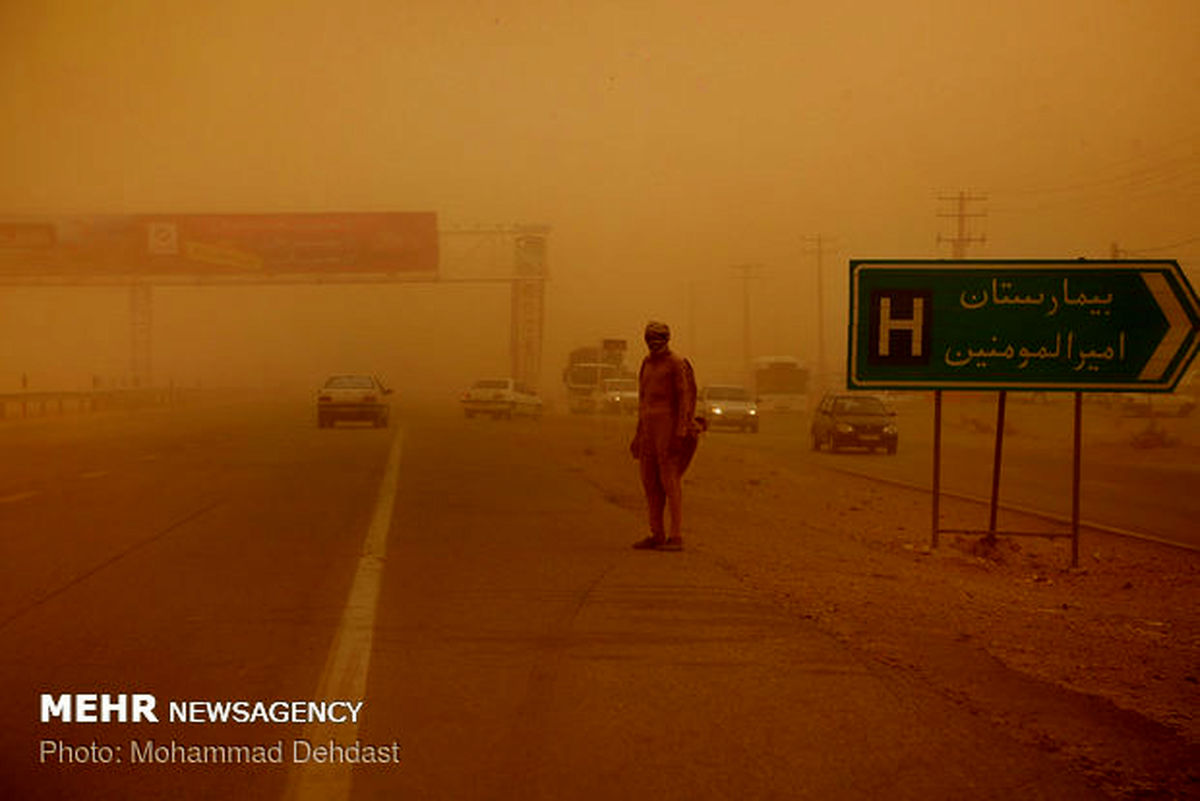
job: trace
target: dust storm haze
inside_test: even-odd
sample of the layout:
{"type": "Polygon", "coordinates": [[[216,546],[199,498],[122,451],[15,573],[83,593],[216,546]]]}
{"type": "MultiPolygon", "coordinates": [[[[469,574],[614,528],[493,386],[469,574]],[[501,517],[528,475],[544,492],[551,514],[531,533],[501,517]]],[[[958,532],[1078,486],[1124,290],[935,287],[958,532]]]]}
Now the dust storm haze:
{"type": "MultiPolygon", "coordinates": [[[[1159,394],[1197,350],[1197,305],[1173,271],[1142,268],[1137,297],[1112,305],[1113,290],[1022,288],[995,303],[1054,307],[1005,312],[1005,331],[1058,313],[1054,330],[1004,345],[979,322],[941,360],[955,379],[1004,359],[1037,380],[1071,367],[1078,392],[946,392],[916,392],[818,403],[816,390],[845,385],[851,259],[925,259],[1174,259],[1200,287],[1200,2],[1186,0],[0,0],[0,566],[0,799],[710,799],[1177,798],[1197,790],[1200,682],[1200,387],[1159,394]],[[602,365],[578,364],[570,405],[563,379],[568,355],[622,337],[636,368],[648,319],[670,323],[673,347],[695,366],[696,396],[679,361],[659,359],[638,394],[596,391],[602,365]],[[383,281],[410,245],[399,219],[420,219],[439,260],[383,281]],[[812,370],[765,370],[752,395],[737,388],[760,356],[793,356],[812,370]],[[512,331],[544,299],[540,355],[512,331]],[[473,381],[536,374],[539,398],[495,382],[463,396],[473,381]],[[328,375],[375,373],[395,394],[358,380],[316,391],[328,375]],[[1155,302],[1168,326],[1141,324],[1155,302]],[[124,713],[153,702],[162,720],[124,713]]],[[[932,361],[915,309],[931,292],[902,289],[888,324],[932,361]]]]}
{"type": "MultiPolygon", "coordinates": [[[[1,213],[14,215],[433,211],[442,229],[534,223],[550,226],[542,389],[552,397],[567,350],[612,335],[636,340],[645,319],[663,318],[708,379],[738,380],[745,293],[749,295],[752,354],[791,354],[815,363],[821,339],[829,366],[842,363],[848,258],[949,256],[955,222],[948,196],[971,192],[968,256],[1073,258],[1117,255],[1177,258],[1195,281],[1200,220],[1200,6],[1188,0],[963,3],[950,0],[839,3],[752,2],[231,2],[7,3],[0,9],[1,213]]],[[[401,391],[448,398],[474,377],[509,373],[508,287],[506,283],[154,288],[152,373],[158,383],[310,388],[326,372],[364,370],[382,373],[401,391]]],[[[0,392],[20,386],[53,390],[128,380],[129,294],[118,287],[4,287],[0,295],[0,392]]],[[[479,274],[479,265],[443,253],[442,276],[479,274]]],[[[504,276],[511,264],[483,271],[504,276]]]]}

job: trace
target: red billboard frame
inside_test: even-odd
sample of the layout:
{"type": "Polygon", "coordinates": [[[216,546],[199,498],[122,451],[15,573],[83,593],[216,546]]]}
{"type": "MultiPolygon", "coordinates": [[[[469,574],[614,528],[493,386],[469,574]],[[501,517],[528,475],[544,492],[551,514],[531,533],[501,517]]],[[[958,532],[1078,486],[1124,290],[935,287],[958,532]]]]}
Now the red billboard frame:
{"type": "Polygon", "coordinates": [[[63,277],[179,277],[249,279],[304,275],[332,280],[368,275],[431,279],[437,276],[439,253],[437,218],[434,212],[370,212],[362,213],[176,214],[40,216],[0,217],[0,276],[63,277]]]}

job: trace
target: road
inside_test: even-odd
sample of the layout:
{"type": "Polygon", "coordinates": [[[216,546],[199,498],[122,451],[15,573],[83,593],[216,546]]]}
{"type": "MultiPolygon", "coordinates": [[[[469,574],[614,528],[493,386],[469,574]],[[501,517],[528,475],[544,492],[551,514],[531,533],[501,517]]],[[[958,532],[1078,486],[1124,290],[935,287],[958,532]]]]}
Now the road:
{"type": "MultiPolygon", "coordinates": [[[[1123,418],[1106,408],[1084,404],[1080,500],[1082,522],[1200,549],[1200,529],[1194,524],[1200,513],[1200,461],[1196,444],[1200,443],[1200,418],[1158,420],[1173,439],[1173,447],[1142,449],[1131,446],[1134,433],[1148,424],[1147,419],[1123,418]]],[[[1073,447],[1073,415],[1070,395],[1062,395],[1047,403],[1023,403],[1012,400],[1007,404],[999,499],[1002,506],[1036,511],[1061,520],[1070,520],[1073,447]]],[[[814,454],[808,444],[808,418],[798,415],[764,419],[760,442],[738,442],[735,446],[769,452],[783,463],[818,464],[929,490],[932,485],[933,449],[933,407],[928,398],[914,397],[894,404],[903,444],[895,457],[856,450],[814,454]]],[[[942,490],[988,502],[991,496],[996,406],[995,395],[981,400],[960,401],[947,392],[943,410],[942,490]]],[[[972,528],[987,529],[987,510],[985,506],[972,528]]]]}
{"type": "MultiPolygon", "coordinates": [[[[746,587],[727,566],[697,549],[678,554],[636,552],[627,546],[642,533],[642,511],[578,467],[580,457],[624,442],[622,422],[550,417],[540,421],[465,420],[451,411],[401,408],[389,430],[347,426],[319,431],[303,402],[233,402],[92,417],[19,422],[0,428],[0,565],[0,680],[5,688],[0,736],[0,796],[27,799],[85,798],[523,798],[1100,798],[1045,751],[1022,743],[897,668],[874,661],[746,587]],[[321,726],[296,721],[200,725],[166,719],[170,700],[362,700],[358,723],[321,726]],[[153,693],[163,717],[158,723],[39,723],[40,694],[153,693]],[[133,764],[133,745],[154,743],[284,746],[284,764],[133,764]],[[288,764],[296,740],[399,749],[401,763],[355,766],[288,764]],[[112,746],[112,764],[63,764],[59,746],[112,746]]],[[[782,449],[783,432],[721,437],[713,453],[782,449]]]]}

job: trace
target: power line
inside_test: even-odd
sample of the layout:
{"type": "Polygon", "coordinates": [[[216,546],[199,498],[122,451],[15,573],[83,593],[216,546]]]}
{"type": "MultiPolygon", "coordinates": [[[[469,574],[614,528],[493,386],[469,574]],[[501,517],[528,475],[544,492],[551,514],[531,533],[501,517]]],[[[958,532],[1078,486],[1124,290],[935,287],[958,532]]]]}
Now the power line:
{"type": "Polygon", "coordinates": [[[1002,200],[1002,205],[992,210],[1002,214],[1039,212],[1057,208],[1086,209],[1134,199],[1142,200],[1167,195],[1177,195],[1191,193],[1199,183],[1200,157],[1197,153],[1200,137],[1190,135],[1146,152],[1108,163],[1073,181],[1046,186],[994,190],[994,194],[1002,200]],[[1029,205],[1019,205],[1023,201],[1029,205]]]}
{"type": "Polygon", "coordinates": [[[1142,179],[1149,174],[1166,171],[1170,174],[1179,163],[1197,162],[1196,147],[1200,142],[1200,136],[1193,134],[1172,141],[1139,154],[1109,162],[1093,172],[1106,173],[1117,169],[1117,174],[1096,178],[1084,178],[1067,184],[1019,189],[1000,189],[995,192],[1003,196],[1033,195],[1092,189],[1102,185],[1142,179]],[[1187,146],[1187,153],[1159,157],[1176,150],[1181,146],[1187,146]],[[1125,169],[1132,165],[1142,165],[1131,169],[1125,169]]]}
{"type": "Polygon", "coordinates": [[[1139,169],[1072,183],[1046,187],[1008,190],[998,193],[1009,196],[1046,195],[1066,192],[1083,191],[1106,188],[1124,188],[1161,180],[1171,180],[1200,165],[1195,156],[1181,156],[1139,169]]]}
{"type": "Polygon", "coordinates": [[[1121,253],[1132,255],[1140,255],[1174,249],[1195,243],[1200,241],[1200,236],[1195,236],[1184,240],[1170,244],[1134,249],[1122,249],[1121,253]]]}
{"type": "Polygon", "coordinates": [[[1082,210],[1110,205],[1116,203],[1127,203],[1131,200],[1146,200],[1160,196],[1185,195],[1200,186],[1200,180],[1179,172],[1166,180],[1155,183],[1129,184],[1123,187],[1115,186],[1077,195],[1073,197],[1068,196],[1042,201],[1036,201],[1027,205],[1000,206],[992,209],[997,214],[1014,214],[1040,212],[1048,210],[1066,208],[1074,210],[1082,210]]]}

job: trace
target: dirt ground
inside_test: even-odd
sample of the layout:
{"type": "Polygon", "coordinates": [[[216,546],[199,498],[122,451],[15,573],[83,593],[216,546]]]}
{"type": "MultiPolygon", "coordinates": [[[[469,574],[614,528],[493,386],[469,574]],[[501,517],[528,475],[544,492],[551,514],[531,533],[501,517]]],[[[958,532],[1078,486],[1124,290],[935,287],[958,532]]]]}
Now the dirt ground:
{"type": "MultiPolygon", "coordinates": [[[[1017,738],[1053,753],[1112,797],[1124,799],[1179,799],[1200,797],[1200,553],[1088,530],[1082,532],[1080,566],[1071,568],[1070,540],[1006,536],[991,544],[977,536],[943,535],[938,548],[931,549],[931,496],[812,466],[784,468],[754,451],[722,452],[703,444],[685,480],[685,534],[688,549],[711,556],[746,582],[868,659],[914,675],[971,712],[988,718],[1017,738]]],[[[643,508],[634,465],[611,434],[602,439],[569,428],[570,463],[603,490],[609,501],[640,512],[643,508]]],[[[942,500],[942,528],[986,528],[986,506],[947,498],[942,500]]],[[[1066,531],[1052,523],[1004,511],[998,528],[1013,531],[1066,531]]]]}

